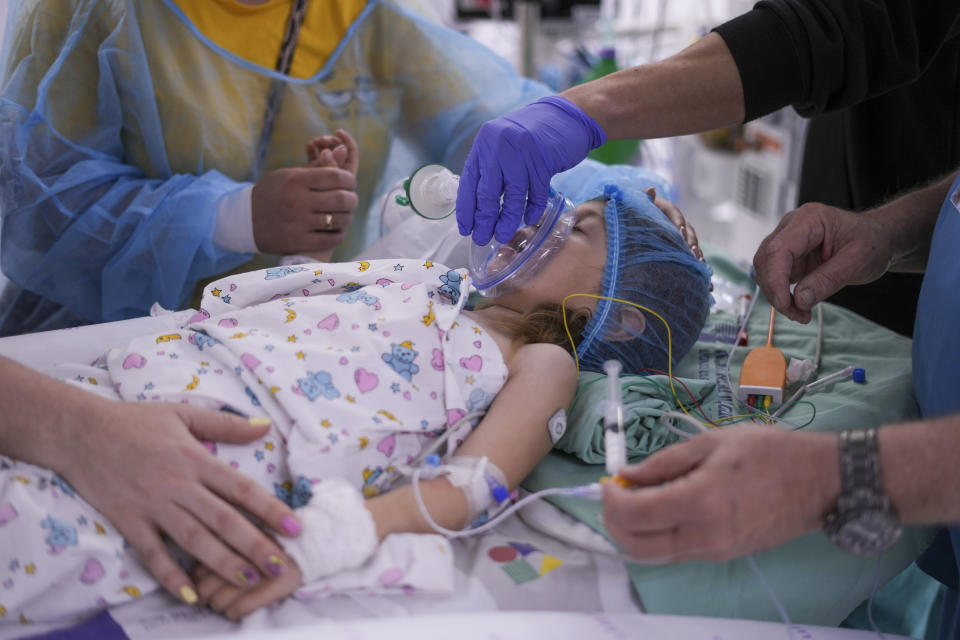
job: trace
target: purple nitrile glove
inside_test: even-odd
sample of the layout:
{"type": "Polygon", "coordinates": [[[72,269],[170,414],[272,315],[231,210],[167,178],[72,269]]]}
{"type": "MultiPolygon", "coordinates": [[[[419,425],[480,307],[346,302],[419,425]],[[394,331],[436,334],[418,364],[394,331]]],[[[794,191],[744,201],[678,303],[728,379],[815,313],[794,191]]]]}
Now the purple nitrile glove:
{"type": "Polygon", "coordinates": [[[550,95],[499,118],[486,122],[479,130],[460,177],[456,206],[458,227],[462,235],[472,234],[476,245],[485,246],[494,235],[499,242],[508,242],[523,220],[528,224],[535,224],[546,206],[551,176],[573,167],[586,157],[589,151],[605,143],[606,134],[594,120],[570,100],[550,95]]]}

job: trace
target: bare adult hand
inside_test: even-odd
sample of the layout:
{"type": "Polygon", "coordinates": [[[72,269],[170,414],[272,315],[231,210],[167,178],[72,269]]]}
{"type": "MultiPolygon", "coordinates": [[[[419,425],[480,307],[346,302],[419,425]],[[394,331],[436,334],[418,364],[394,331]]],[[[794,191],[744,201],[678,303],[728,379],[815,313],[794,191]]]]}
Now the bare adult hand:
{"type": "Polygon", "coordinates": [[[330,250],[341,244],[350,220],[350,213],[357,205],[356,178],[349,170],[332,166],[317,167],[301,167],[278,169],[264,176],[252,189],[252,211],[254,238],[259,250],[267,253],[286,254],[330,250]]]}
{"type": "Polygon", "coordinates": [[[762,241],[753,260],[757,281],[767,298],[777,310],[795,321],[809,322],[813,306],[847,285],[868,283],[882,275],[890,267],[894,251],[890,228],[868,214],[855,214],[845,210],[811,202],[787,214],[771,234],[762,241]],[[797,283],[792,295],[789,289],[791,283],[797,283]]]}
{"type": "Polygon", "coordinates": [[[700,249],[696,232],[692,225],[688,223],[679,208],[670,201],[659,196],[654,187],[650,187],[645,191],[656,207],[660,209],[667,217],[680,231],[694,255],[700,260],[704,261],[702,250],[700,249]]]}
{"type": "Polygon", "coordinates": [[[278,577],[286,572],[290,562],[278,545],[237,510],[246,511],[280,534],[296,535],[301,525],[286,505],[241,473],[213,457],[200,441],[248,442],[266,434],[269,425],[257,426],[235,415],[171,403],[133,404],[96,400],[95,411],[79,413],[74,432],[77,438],[68,437],[59,460],[52,464],[90,504],[100,511],[125,537],[160,583],[177,597],[192,604],[198,598],[189,578],[170,556],[162,538],[167,535],[198,560],[238,587],[245,588],[259,581],[261,575],[278,577]]]}
{"type": "Polygon", "coordinates": [[[640,486],[626,489],[610,482],[604,485],[604,524],[609,532],[629,554],[641,562],[660,563],[694,560],[719,561],[763,550],[821,527],[823,518],[839,494],[840,484],[836,437],[829,434],[807,434],[782,431],[765,426],[735,426],[702,434],[657,452],[642,463],[621,469],[620,475],[640,486]]]}

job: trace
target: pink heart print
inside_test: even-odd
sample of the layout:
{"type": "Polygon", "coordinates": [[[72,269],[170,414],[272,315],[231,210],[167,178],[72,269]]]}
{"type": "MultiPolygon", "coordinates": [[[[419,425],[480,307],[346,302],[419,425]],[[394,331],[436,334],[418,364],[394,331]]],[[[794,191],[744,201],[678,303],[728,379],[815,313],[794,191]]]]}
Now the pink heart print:
{"type": "Polygon", "coordinates": [[[233,328],[238,326],[238,321],[234,318],[223,318],[218,323],[219,326],[227,328],[233,328]]]}
{"type": "Polygon", "coordinates": [[[366,393],[376,388],[378,384],[378,376],[374,373],[368,371],[362,367],[355,370],[354,377],[358,390],[362,393],[366,393]]]}
{"type": "Polygon", "coordinates": [[[377,446],[377,450],[384,454],[385,456],[390,457],[392,456],[395,448],[395,435],[391,434],[380,441],[377,446]]]}
{"type": "Polygon", "coordinates": [[[135,353],[131,353],[123,360],[122,367],[124,370],[128,370],[132,368],[141,369],[147,362],[146,358],[139,354],[135,353]]]}
{"type": "Polygon", "coordinates": [[[104,568],[100,562],[94,558],[89,558],[86,563],[83,571],[80,577],[80,581],[85,584],[94,584],[104,577],[105,573],[104,568]]]}
{"type": "Polygon", "coordinates": [[[466,415],[466,412],[462,409],[447,409],[447,422],[449,426],[454,424],[466,415]]]}
{"type": "Polygon", "coordinates": [[[468,358],[461,358],[459,362],[462,368],[472,371],[480,371],[482,368],[482,357],[478,355],[474,355],[468,358]]]}
{"type": "Polygon", "coordinates": [[[254,371],[261,363],[260,360],[253,355],[248,353],[241,354],[241,361],[250,371],[254,371]]]}
{"type": "Polygon", "coordinates": [[[441,350],[438,348],[433,348],[431,361],[431,365],[435,370],[440,371],[444,370],[445,366],[441,350]]]}
{"type": "Polygon", "coordinates": [[[339,318],[336,313],[331,313],[320,321],[317,325],[317,328],[329,330],[335,330],[339,325],[339,318]]]}

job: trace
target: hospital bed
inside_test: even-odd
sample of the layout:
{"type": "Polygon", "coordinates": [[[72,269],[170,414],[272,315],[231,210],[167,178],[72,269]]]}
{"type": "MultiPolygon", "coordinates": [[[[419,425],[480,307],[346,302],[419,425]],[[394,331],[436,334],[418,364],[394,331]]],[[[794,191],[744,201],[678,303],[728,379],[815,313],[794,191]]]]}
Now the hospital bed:
{"type": "MultiPolygon", "coordinates": [[[[592,637],[758,638],[787,633],[779,620],[778,601],[796,626],[792,638],[858,638],[858,633],[808,625],[836,626],[863,600],[909,565],[933,537],[929,529],[910,528],[896,547],[877,559],[848,556],[831,546],[822,535],[810,535],[754,557],[762,582],[744,558],[723,563],[687,563],[669,566],[624,565],[603,533],[599,503],[559,497],[552,502],[536,502],[482,535],[454,540],[456,572],[452,594],[339,595],[306,602],[290,599],[237,625],[207,611],[178,604],[164,594],[146,596],[83,625],[62,631],[64,637],[190,637],[283,629],[275,637],[300,637],[301,627],[336,637],[364,638],[389,632],[392,637],[450,634],[461,638],[484,637],[592,637]]],[[[853,363],[867,370],[867,385],[841,381],[804,399],[811,402],[784,415],[795,428],[836,429],[853,424],[863,426],[916,417],[909,366],[911,342],[846,311],[825,305],[820,371],[828,373],[853,363]]],[[[706,246],[715,274],[717,304],[699,341],[674,371],[706,411],[715,416],[737,410],[723,375],[737,318],[727,301],[752,287],[744,268],[706,246]]],[[[0,340],[0,353],[41,370],[63,362],[90,363],[108,348],[143,333],[180,327],[194,315],[192,310],[170,313],[156,307],[150,317],[0,340]]],[[[568,434],[524,483],[525,491],[592,482],[604,473],[597,437],[600,419],[591,379],[585,376],[570,415],[568,434]]],[[[638,377],[625,401],[634,421],[627,427],[633,460],[669,443],[676,437],[658,426],[657,415],[677,408],[675,398],[638,377]]],[[[817,327],[797,325],[784,319],[777,324],[777,343],[788,357],[810,358],[815,351],[817,327]]],[[[761,301],[747,326],[753,336],[765,335],[766,305],[761,301]]],[[[745,350],[735,349],[729,374],[734,385],[745,350]]],[[[0,624],[0,638],[24,636],[26,628],[0,624]]],[[[900,607],[928,606],[929,597],[920,602],[899,602],[900,607]]]]}

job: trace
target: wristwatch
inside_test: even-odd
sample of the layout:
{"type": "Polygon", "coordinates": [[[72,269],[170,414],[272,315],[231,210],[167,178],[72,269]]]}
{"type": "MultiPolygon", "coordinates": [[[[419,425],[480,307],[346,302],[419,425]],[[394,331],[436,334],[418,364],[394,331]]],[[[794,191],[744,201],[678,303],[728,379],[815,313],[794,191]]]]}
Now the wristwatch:
{"type": "Polygon", "coordinates": [[[892,547],[902,535],[902,528],[895,510],[882,487],[879,457],[877,447],[877,429],[872,428],[859,430],[845,430],[839,433],[839,449],[842,489],[834,509],[825,519],[825,533],[831,541],[845,551],[857,555],[878,554],[892,547]]]}

